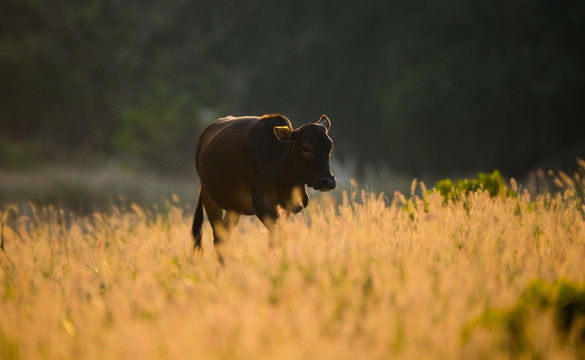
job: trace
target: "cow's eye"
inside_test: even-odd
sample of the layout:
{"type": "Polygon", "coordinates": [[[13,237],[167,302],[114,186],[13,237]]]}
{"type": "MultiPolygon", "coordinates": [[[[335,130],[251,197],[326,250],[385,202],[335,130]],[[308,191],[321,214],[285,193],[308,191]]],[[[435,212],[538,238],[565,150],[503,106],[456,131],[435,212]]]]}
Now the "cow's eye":
{"type": "Polygon", "coordinates": [[[306,154],[310,154],[312,151],[311,147],[310,147],[306,145],[302,145],[301,147],[301,151],[306,154]]]}

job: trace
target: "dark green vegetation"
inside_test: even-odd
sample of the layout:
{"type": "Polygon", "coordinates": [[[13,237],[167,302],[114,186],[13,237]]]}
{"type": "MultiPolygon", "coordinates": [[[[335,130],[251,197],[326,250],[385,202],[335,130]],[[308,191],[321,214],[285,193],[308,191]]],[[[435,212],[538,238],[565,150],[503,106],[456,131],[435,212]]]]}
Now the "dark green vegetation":
{"type": "Polygon", "coordinates": [[[495,170],[490,174],[479,173],[477,178],[459,180],[456,184],[449,178],[443,179],[436,183],[435,188],[443,197],[447,201],[457,201],[473,192],[481,190],[483,191],[487,191],[491,197],[497,196],[499,194],[506,196],[513,196],[514,193],[505,185],[505,182],[498,170],[495,170]]]}
{"type": "Polygon", "coordinates": [[[192,160],[196,139],[206,122],[218,116],[278,112],[288,115],[296,125],[315,120],[324,112],[334,121],[337,157],[356,155],[362,159],[388,161],[393,169],[446,176],[455,171],[466,173],[499,167],[509,177],[522,174],[550,155],[565,153],[570,160],[583,155],[584,133],[577,131],[585,118],[582,96],[585,90],[585,2],[579,1],[422,1],[246,1],[242,2],[137,0],[123,1],[67,0],[53,3],[24,0],[5,0],[0,5],[0,167],[25,167],[51,161],[86,162],[88,158],[117,156],[169,171],[193,174],[192,160]]]}
{"type": "Polygon", "coordinates": [[[482,327],[503,332],[504,334],[501,346],[513,356],[528,353],[533,358],[542,358],[535,349],[539,339],[535,339],[531,326],[543,326],[542,319],[538,315],[551,318],[559,343],[574,348],[577,354],[585,355],[585,288],[582,284],[564,280],[559,280],[551,283],[539,279],[532,281],[521,294],[516,303],[509,308],[490,308],[483,312],[479,318],[469,324],[462,334],[466,341],[475,329],[482,327]]]}

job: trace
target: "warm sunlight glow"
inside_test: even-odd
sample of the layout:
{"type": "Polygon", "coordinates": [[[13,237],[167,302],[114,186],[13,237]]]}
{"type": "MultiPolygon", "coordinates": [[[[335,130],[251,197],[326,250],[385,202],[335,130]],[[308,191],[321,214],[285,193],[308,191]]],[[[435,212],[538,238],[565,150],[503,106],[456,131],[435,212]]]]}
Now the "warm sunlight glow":
{"type": "MultiPolygon", "coordinates": [[[[424,199],[395,194],[391,206],[383,195],[360,192],[347,194],[339,205],[328,195],[282,223],[283,235],[269,247],[267,230],[256,219],[243,217],[225,250],[226,266],[220,267],[213,249],[209,224],[204,224],[204,255],[191,257],[190,218],[174,201],[152,211],[136,205],[86,217],[71,215],[54,208],[34,208],[30,214],[13,205],[0,212],[5,248],[0,257],[0,357],[4,359],[28,358],[47,359],[122,359],[209,358],[288,359],[425,358],[432,354],[442,358],[505,357],[507,349],[499,333],[480,327],[463,338],[463,331],[488,308],[512,306],[529,283],[535,279],[585,282],[585,224],[579,204],[564,194],[491,198],[485,191],[471,194],[466,202],[445,202],[437,192],[424,199]]],[[[553,336],[543,336],[536,345],[545,359],[574,354],[553,336]]],[[[553,321],[528,323],[528,334],[553,334],[553,321]]]]}

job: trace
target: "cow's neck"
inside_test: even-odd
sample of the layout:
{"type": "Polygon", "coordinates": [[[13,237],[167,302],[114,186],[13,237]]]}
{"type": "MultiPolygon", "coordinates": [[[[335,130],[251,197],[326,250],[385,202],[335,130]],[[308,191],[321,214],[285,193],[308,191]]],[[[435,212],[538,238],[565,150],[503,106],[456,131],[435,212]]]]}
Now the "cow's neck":
{"type": "Polygon", "coordinates": [[[306,183],[305,179],[302,174],[301,171],[303,164],[299,161],[298,157],[294,156],[294,144],[289,144],[280,164],[280,169],[279,173],[281,178],[278,179],[280,183],[286,186],[291,188],[296,187],[303,187],[306,183]]]}
{"type": "Polygon", "coordinates": [[[309,198],[305,188],[306,182],[300,170],[303,165],[294,154],[294,146],[290,143],[279,162],[279,168],[277,172],[277,178],[275,179],[278,185],[275,187],[279,205],[283,207],[288,212],[297,213],[309,203],[309,198]]]}

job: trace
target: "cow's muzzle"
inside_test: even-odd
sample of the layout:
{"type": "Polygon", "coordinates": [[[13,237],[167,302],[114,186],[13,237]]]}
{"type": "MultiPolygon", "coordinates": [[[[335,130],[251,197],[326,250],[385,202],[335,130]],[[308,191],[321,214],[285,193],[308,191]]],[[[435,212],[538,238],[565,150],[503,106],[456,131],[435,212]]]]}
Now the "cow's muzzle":
{"type": "Polygon", "coordinates": [[[336,180],[334,176],[330,175],[328,175],[319,182],[312,187],[316,190],[322,191],[324,192],[332,190],[336,188],[336,180]]]}

